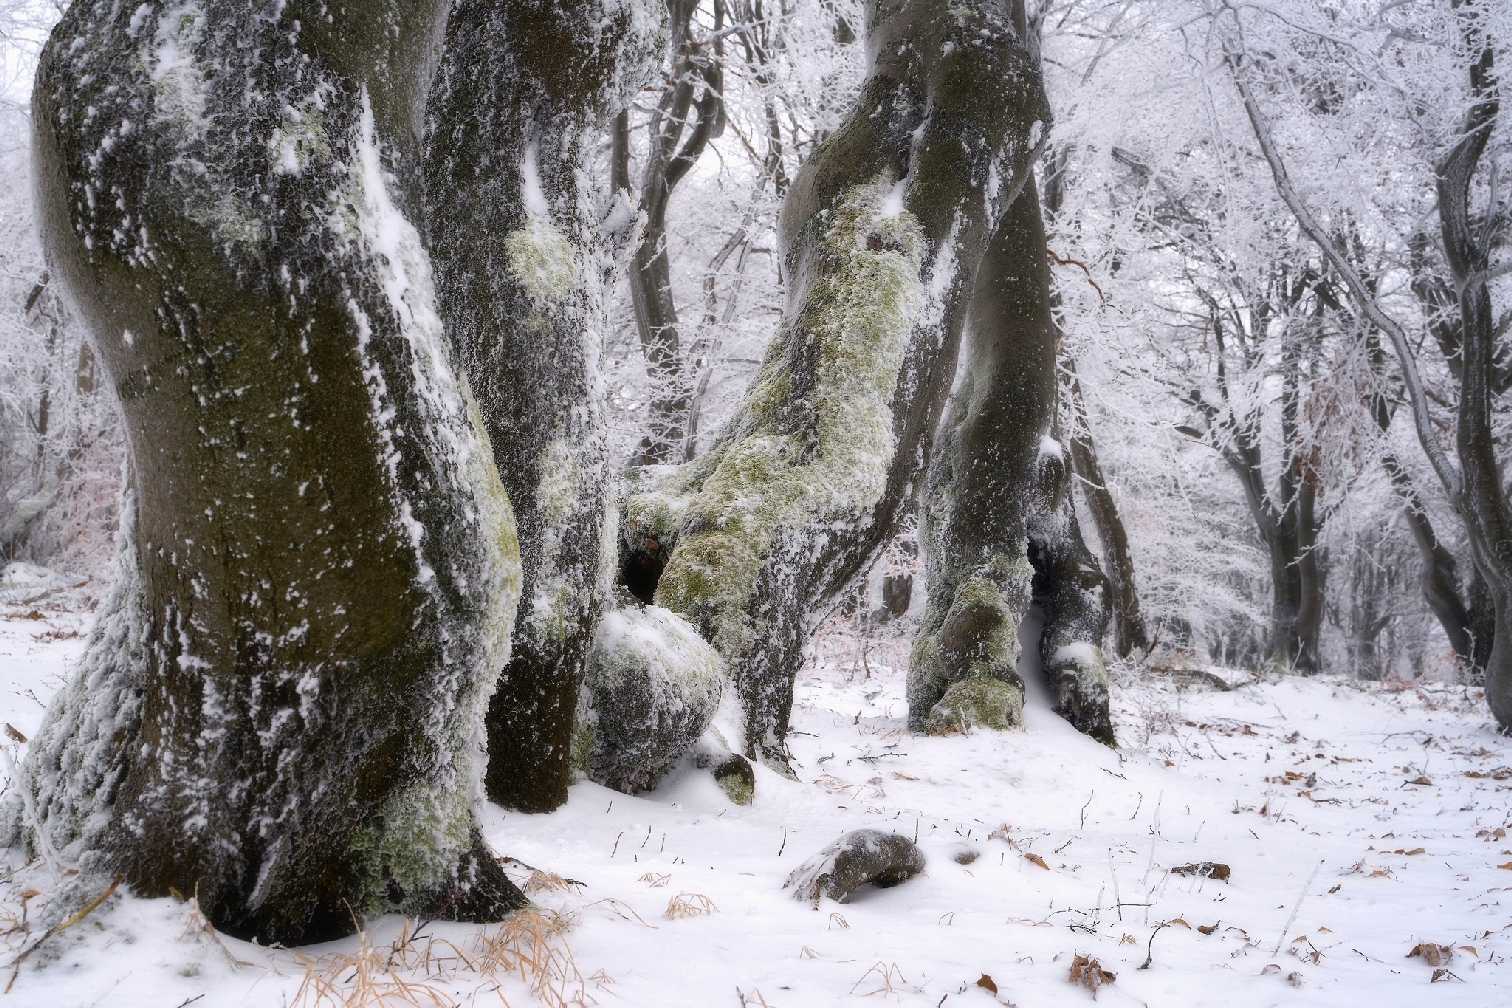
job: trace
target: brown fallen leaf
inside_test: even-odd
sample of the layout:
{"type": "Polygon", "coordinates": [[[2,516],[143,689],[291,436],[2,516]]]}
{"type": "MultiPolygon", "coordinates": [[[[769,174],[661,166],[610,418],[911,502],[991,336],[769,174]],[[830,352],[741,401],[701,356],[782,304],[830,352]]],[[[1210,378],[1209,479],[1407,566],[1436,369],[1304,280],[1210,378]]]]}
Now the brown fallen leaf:
{"type": "Polygon", "coordinates": [[[982,988],[995,995],[999,993],[999,988],[991,976],[984,973],[975,983],[975,986],[982,988]]]}
{"type": "Polygon", "coordinates": [[[1203,935],[1212,935],[1218,928],[1220,922],[1216,922],[1213,924],[1204,926],[1200,926],[1196,929],[1203,935]]]}
{"type": "Polygon", "coordinates": [[[1231,872],[1230,867],[1226,864],[1205,861],[1171,868],[1171,873],[1186,876],[1210,878],[1221,881],[1229,881],[1231,872]]]}
{"type": "Polygon", "coordinates": [[[1431,943],[1418,943],[1405,957],[1420,957],[1430,966],[1438,967],[1451,960],[1453,956],[1453,950],[1450,946],[1431,943]]]}
{"type": "Polygon", "coordinates": [[[3,726],[4,734],[13,741],[23,745],[28,741],[27,736],[13,726],[9,722],[5,722],[3,726]]]}
{"type": "Polygon", "coordinates": [[[1430,778],[1425,775],[1420,775],[1417,777],[1406,781],[1405,783],[1410,785],[1425,786],[1431,786],[1433,782],[1430,778]]]}
{"type": "Polygon", "coordinates": [[[1512,861],[1510,861],[1497,866],[1498,868],[1506,870],[1512,870],[1512,861]]]}
{"type": "Polygon", "coordinates": [[[1494,770],[1488,771],[1466,771],[1463,776],[1473,779],[1488,779],[1496,781],[1502,781],[1512,779],[1512,768],[1505,767],[1501,767],[1494,770]]]}
{"type": "Polygon", "coordinates": [[[1068,979],[1070,983],[1084,987],[1096,998],[1099,988],[1116,981],[1116,974],[1103,968],[1097,959],[1077,953],[1071,965],[1068,979]]]}
{"type": "Polygon", "coordinates": [[[1184,918],[1175,918],[1166,922],[1166,926],[1180,926],[1191,930],[1191,926],[1184,918]]]}
{"type": "Polygon", "coordinates": [[[1421,855],[1426,853],[1425,849],[1420,847],[1409,849],[1396,849],[1390,853],[1409,856],[1421,855]]]}
{"type": "Polygon", "coordinates": [[[1040,855],[1032,852],[1028,852],[1023,855],[1025,859],[1043,869],[1050,870],[1048,865],[1040,855]]]}

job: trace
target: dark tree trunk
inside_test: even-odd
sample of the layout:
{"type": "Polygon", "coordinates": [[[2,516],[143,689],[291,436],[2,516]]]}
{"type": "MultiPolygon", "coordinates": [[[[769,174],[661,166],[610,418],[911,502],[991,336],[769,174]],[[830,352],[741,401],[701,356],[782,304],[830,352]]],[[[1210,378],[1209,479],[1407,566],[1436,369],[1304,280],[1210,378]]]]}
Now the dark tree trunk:
{"type": "Polygon", "coordinates": [[[492,801],[524,811],[549,811],[566,801],[574,711],[614,549],[603,549],[611,484],[597,370],[604,329],[602,309],[612,256],[604,254],[594,215],[602,206],[586,170],[591,144],[614,104],[626,100],[651,69],[661,44],[624,4],[597,2],[568,7],[551,0],[458,0],[452,7],[442,60],[431,91],[425,181],[440,310],[452,346],[474,390],[498,469],[517,517],[524,580],[511,653],[489,707],[487,792],[492,801]]]}
{"type": "Polygon", "coordinates": [[[417,220],[420,109],[446,5],[435,0],[386,0],[334,6],[290,0],[274,15],[240,2],[123,4],[80,0],[64,15],[42,55],[35,92],[36,156],[45,243],[121,400],[131,454],[120,577],[83,661],[30,748],[10,819],[13,836],[83,868],[79,886],[119,873],[142,894],[194,893],[210,922],[235,935],[294,944],[351,932],[355,914],[390,912],[492,920],[524,902],[479,838],[473,765],[484,707],[507,648],[518,583],[517,548],[508,505],[447,354],[417,220]]]}
{"type": "Polygon", "coordinates": [[[1256,530],[1270,560],[1272,599],[1267,655],[1270,661],[1305,674],[1317,673],[1324,604],[1324,573],[1317,545],[1324,521],[1315,508],[1321,482],[1317,449],[1303,437],[1301,423],[1305,400],[1306,366],[1322,307],[1321,298],[1308,318],[1292,316],[1317,281],[1309,272],[1293,273],[1290,263],[1282,265],[1271,278],[1263,295],[1255,299],[1248,321],[1231,315],[1232,331],[1226,330],[1224,314],[1215,300],[1209,299],[1211,331],[1215,348],[1215,402],[1198,390],[1189,394],[1189,402],[1204,419],[1206,437],[1239,481],[1256,530]],[[1251,367],[1259,366],[1258,349],[1277,314],[1288,315],[1281,338],[1280,469],[1274,488],[1268,489],[1263,464],[1261,418],[1255,407],[1238,405],[1230,395],[1226,358],[1235,342],[1251,367]]]}
{"type": "Polygon", "coordinates": [[[933,0],[870,0],[866,19],[874,61],[853,112],[795,179],[785,200],[782,227],[790,294],[784,324],[742,409],[708,454],[627,502],[624,536],[627,568],[651,573],[657,602],[687,616],[726,657],[745,708],[748,750],[783,766],[793,686],[810,615],[846,585],[893,533],[901,507],[909,500],[955,369],[957,344],[973,280],[997,217],[1016,197],[1028,174],[1036,126],[1048,117],[1034,60],[998,2],[976,0],[943,7],[933,0]]]}
{"type": "Polygon", "coordinates": [[[1102,650],[1112,610],[1109,581],[1082,536],[1072,496],[1067,485],[1057,510],[1037,516],[1030,524],[1029,557],[1034,570],[1032,598],[1045,617],[1040,640],[1040,666],[1054,711],[1083,733],[1110,746],[1116,744],[1111,718],[1109,688],[1102,650]]]}
{"type": "Polygon", "coordinates": [[[1468,111],[1458,143],[1435,165],[1442,245],[1458,297],[1460,321],[1461,375],[1456,444],[1460,467],[1459,508],[1464,517],[1477,575],[1493,605],[1492,638],[1486,657],[1486,694],[1492,713],[1502,730],[1512,734],[1512,515],[1497,455],[1491,412],[1499,391],[1495,324],[1489,284],[1491,236],[1487,227],[1476,227],[1470,210],[1470,187],[1500,112],[1500,90],[1493,62],[1493,40],[1476,21],[1476,11],[1464,9],[1463,0],[1454,0],[1466,46],[1473,59],[1468,80],[1476,101],[1468,111]]]}
{"type": "MultiPolygon", "coordinates": [[[[1111,599],[1115,654],[1125,659],[1138,649],[1148,650],[1151,645],[1140,605],[1129,539],[1117,503],[1100,465],[1074,357],[1063,346],[1061,350],[1065,394],[1070,423],[1070,452],[1075,480],[1085,498],[1103,550],[1108,592],[1111,599]]],[[[1043,207],[1046,226],[1053,228],[1064,204],[1069,150],[1062,147],[1046,159],[1043,207]]],[[[1052,314],[1060,328],[1061,295],[1052,275],[1050,282],[1052,314]]]]}
{"type": "MultiPolygon", "coordinates": [[[[1483,671],[1494,632],[1494,620],[1484,620],[1478,627],[1471,609],[1462,596],[1456,558],[1442,543],[1425,508],[1411,475],[1391,449],[1385,447],[1381,454],[1381,463],[1391,487],[1403,504],[1403,512],[1421,559],[1420,586],[1425,600],[1438,621],[1457,659],[1473,671],[1483,671]]],[[[1391,400],[1384,385],[1385,354],[1377,336],[1372,329],[1366,335],[1366,348],[1371,367],[1378,379],[1378,390],[1371,396],[1369,405],[1372,415],[1383,435],[1389,432],[1393,416],[1391,400]]],[[[1478,595],[1482,611],[1493,611],[1482,590],[1478,595]]]]}
{"type": "Polygon", "coordinates": [[[1047,623],[1039,642],[1056,710],[1089,735],[1112,743],[1106,674],[1100,651],[1107,614],[1104,577],[1082,542],[1067,500],[1069,463],[1055,438],[1057,330],[1051,311],[1046,246],[1037,189],[1030,182],[1000,220],[976,278],[962,380],[932,454],[924,518],[929,602],[912,657],[908,686],[910,724],[916,729],[953,729],[962,724],[1016,724],[1021,718],[1023,684],[1015,671],[1021,647],[1017,630],[1037,586],[1047,623]]]}

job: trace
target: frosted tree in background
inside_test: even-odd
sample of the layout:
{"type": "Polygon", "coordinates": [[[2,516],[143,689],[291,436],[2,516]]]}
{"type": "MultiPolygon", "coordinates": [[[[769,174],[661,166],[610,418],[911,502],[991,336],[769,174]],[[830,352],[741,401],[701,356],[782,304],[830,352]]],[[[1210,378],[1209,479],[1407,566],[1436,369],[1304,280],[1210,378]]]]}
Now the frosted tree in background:
{"type": "MultiPolygon", "coordinates": [[[[1288,151],[1278,142],[1256,76],[1269,70],[1266,60],[1250,53],[1245,21],[1227,3],[1213,8],[1223,58],[1279,194],[1305,233],[1339,277],[1357,314],[1391,345],[1418,444],[1463,525],[1475,569],[1490,594],[1495,614],[1493,637],[1485,665],[1487,701],[1501,729],[1512,732],[1512,561],[1505,544],[1512,540],[1512,512],[1497,459],[1498,393],[1506,363],[1496,344],[1507,320],[1496,317],[1492,296],[1493,254],[1503,243],[1507,216],[1493,166],[1485,157],[1497,132],[1502,97],[1496,64],[1499,42],[1507,37],[1508,15],[1503,4],[1454,0],[1445,9],[1412,13],[1382,48],[1402,47],[1437,65],[1421,77],[1417,90],[1437,101],[1407,100],[1406,120],[1415,120],[1429,140],[1413,151],[1436,195],[1437,248],[1456,295],[1450,308],[1458,317],[1439,333],[1448,364],[1455,435],[1452,455],[1441,441],[1424,372],[1406,326],[1347,255],[1347,245],[1292,180],[1288,151]],[[1449,45],[1424,45],[1424,30],[1442,33],[1449,45]],[[1443,106],[1459,111],[1458,121],[1442,115],[1443,106]]],[[[1359,86],[1381,85],[1394,99],[1393,63],[1383,61],[1359,86]]],[[[1311,120],[1322,120],[1331,108],[1315,101],[1311,120]]]]}
{"type": "Polygon", "coordinates": [[[35,92],[35,150],[45,246],[87,326],[128,428],[130,474],[118,580],[87,653],[32,745],[7,816],[7,839],[84,869],[77,883],[99,885],[118,874],[143,894],[193,893],[216,927],[267,941],[304,942],[352,931],[356,914],[390,911],[490,920],[523,902],[479,837],[474,812],[481,715],[507,651],[519,581],[516,532],[475,405],[450,360],[419,228],[420,111],[446,4],[425,0],[384,0],[341,7],[289,1],[275,10],[224,0],[126,5],[80,0],[55,29],[41,60],[35,92]]]}

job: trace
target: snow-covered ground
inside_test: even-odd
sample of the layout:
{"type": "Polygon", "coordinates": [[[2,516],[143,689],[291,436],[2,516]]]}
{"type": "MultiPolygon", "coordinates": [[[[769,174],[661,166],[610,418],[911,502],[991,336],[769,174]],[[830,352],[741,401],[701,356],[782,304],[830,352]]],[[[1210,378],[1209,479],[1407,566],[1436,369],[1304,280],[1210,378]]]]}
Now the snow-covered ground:
{"type": "MultiPolygon", "coordinates": [[[[1116,695],[1119,753],[1083,739],[1043,709],[1031,706],[1026,732],[937,739],[908,736],[898,644],[873,649],[863,670],[849,648],[830,646],[798,689],[797,783],[760,769],[756,803],[734,808],[703,772],[687,770],[648,797],[632,798],[586,783],[574,786],[569,806],[549,816],[484,814],[493,847],[510,856],[544,912],[500,929],[428,923],[410,939],[398,918],[369,922],[364,937],[298,951],[268,950],[212,934],[188,904],[116,895],[27,958],[0,1006],[204,1008],[235,1005],[596,1004],[608,1006],[1077,1005],[1094,999],[1067,979],[1079,954],[1117,976],[1096,992],[1099,1004],[1164,1005],[1512,1005],[1512,742],[1492,734],[1479,692],[1446,686],[1362,689],[1333,680],[1272,679],[1222,694],[1127,684],[1116,695]],[[917,838],[929,861],[924,874],[901,886],[814,909],[782,892],[785,876],[847,828],[877,826],[917,838]],[[1227,881],[1171,871],[1206,861],[1229,866],[1227,881]],[[954,859],[967,846],[980,855],[968,865],[954,859]],[[1408,952],[1429,945],[1435,964],[1408,952]]],[[[45,701],[80,650],[83,615],[0,608],[0,718],[28,737],[39,726],[45,701]]],[[[34,868],[0,884],[5,967],[40,936],[18,921],[24,901],[34,922],[49,881],[34,868]]]]}

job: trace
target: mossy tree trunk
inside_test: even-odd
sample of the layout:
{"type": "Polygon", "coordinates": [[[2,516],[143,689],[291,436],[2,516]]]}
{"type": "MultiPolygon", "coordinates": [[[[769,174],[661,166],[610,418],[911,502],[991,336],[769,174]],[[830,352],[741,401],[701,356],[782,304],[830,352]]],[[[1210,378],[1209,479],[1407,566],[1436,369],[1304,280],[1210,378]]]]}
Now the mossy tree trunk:
{"type": "Polygon", "coordinates": [[[706,456],[678,470],[651,475],[627,504],[623,548],[633,588],[689,618],[726,657],[745,709],[748,751],[782,766],[796,671],[811,615],[849,583],[889,538],[918,478],[955,370],[958,342],[974,279],[997,218],[1022,190],[1047,113],[1039,74],[1023,30],[995,0],[940,4],[934,0],[872,0],[865,7],[872,64],[853,112],[807,163],[788,191],[781,219],[789,297],[784,321],[742,409],[706,456]]]}
{"type": "Polygon", "coordinates": [[[618,235],[601,233],[598,217],[613,209],[591,176],[591,145],[614,106],[628,100],[661,55],[660,20],[645,1],[600,0],[571,7],[552,0],[460,0],[454,3],[429,104],[425,184],[441,311],[452,344],[475,393],[519,527],[524,578],[513,648],[488,711],[487,795],[501,804],[526,811],[549,811],[566,800],[574,710],[590,646],[613,556],[606,432],[599,375],[605,296],[618,235]]]}
{"type": "Polygon", "coordinates": [[[975,724],[997,728],[1020,722],[1024,688],[1017,671],[1020,623],[1032,600],[1040,602],[1047,618],[1039,645],[1055,709],[1084,733],[1111,743],[1107,679],[1100,649],[1108,614],[1104,577],[1081,538],[1069,500],[1069,458],[1055,437],[1057,328],[1052,315],[1045,238],[1037,190],[1031,183],[1001,218],[976,282],[962,378],[931,459],[924,517],[928,604],[912,656],[908,687],[910,724],[917,730],[950,730],[975,724]]]}
{"type": "Polygon", "coordinates": [[[7,823],[12,839],[82,869],[81,881],[121,875],[143,895],[194,894],[214,925],[234,935],[295,944],[351,932],[355,914],[393,912],[491,920],[524,902],[481,841],[474,816],[482,711],[507,649],[519,581],[514,525],[465,385],[454,373],[436,314],[429,262],[417,231],[420,109],[446,5],[438,0],[384,0],[335,6],[292,0],[271,9],[227,0],[132,4],[78,0],[55,28],[41,59],[35,94],[36,155],[45,244],[87,327],[125,416],[130,472],[119,578],[82,663],[30,748],[7,823]]]}

